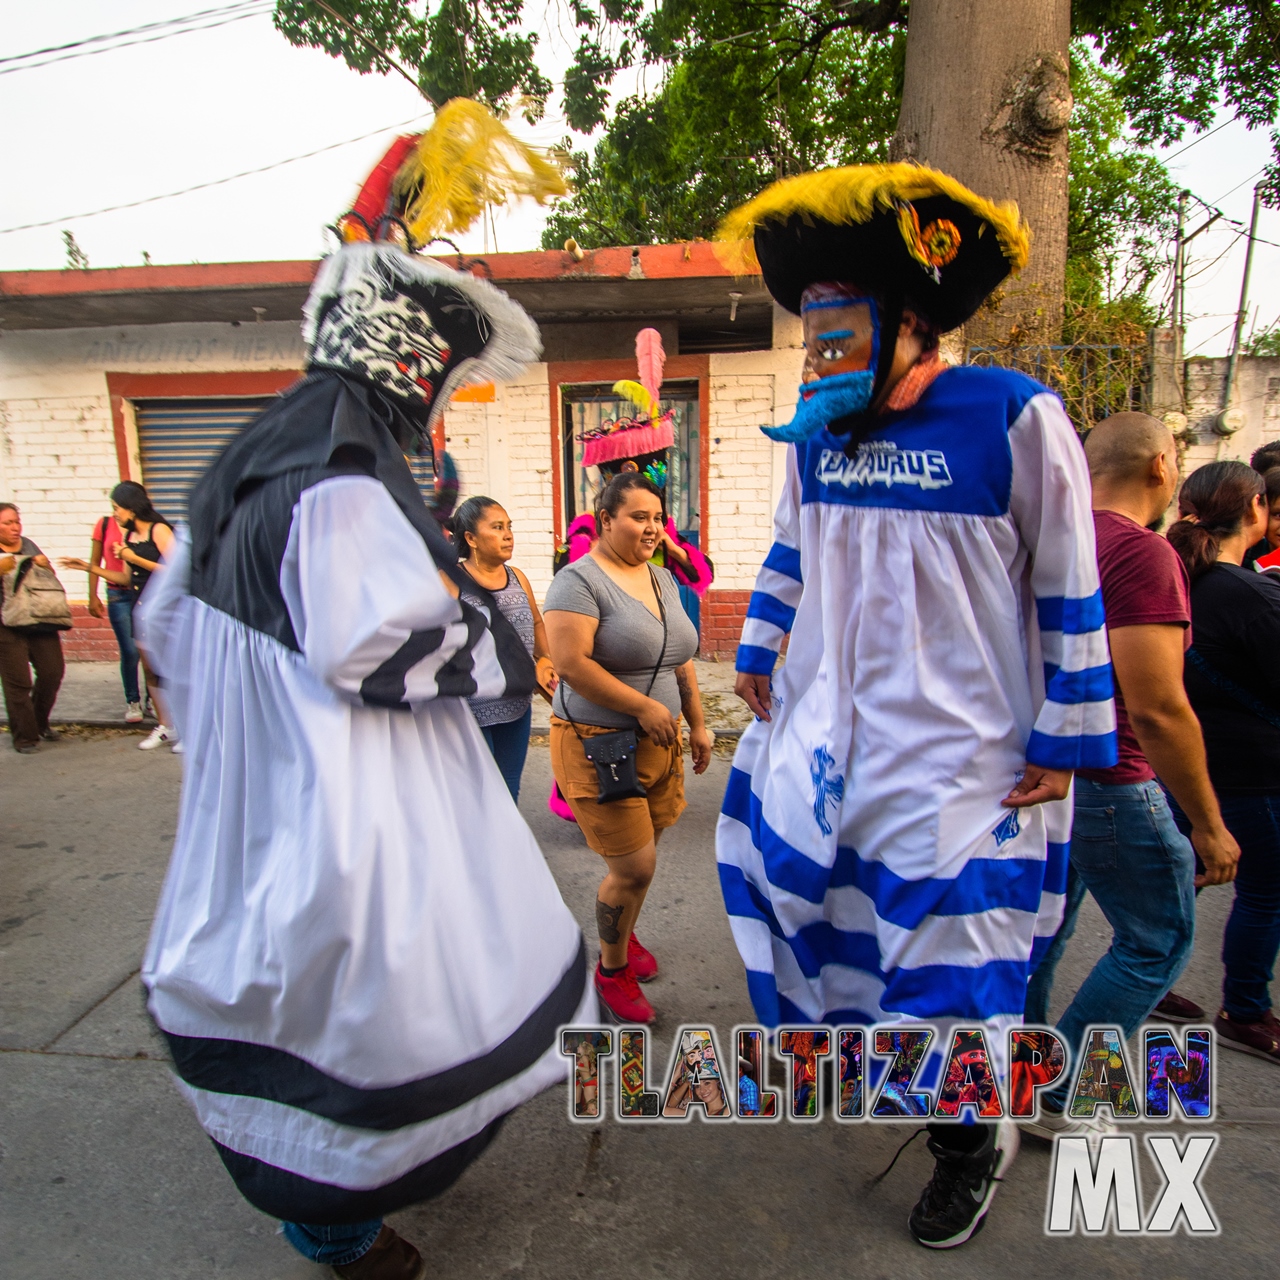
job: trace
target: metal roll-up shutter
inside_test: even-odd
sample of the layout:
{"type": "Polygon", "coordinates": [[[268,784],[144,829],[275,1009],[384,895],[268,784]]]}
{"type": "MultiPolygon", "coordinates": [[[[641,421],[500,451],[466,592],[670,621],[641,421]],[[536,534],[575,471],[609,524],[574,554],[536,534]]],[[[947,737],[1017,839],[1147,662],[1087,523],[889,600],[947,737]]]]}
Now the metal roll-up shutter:
{"type": "MultiPolygon", "coordinates": [[[[187,519],[189,494],[194,483],[237,433],[255,418],[275,397],[246,397],[242,398],[137,400],[134,404],[144,483],[154,506],[171,522],[187,519]]],[[[430,499],[435,489],[431,453],[410,459],[410,466],[425,499],[430,499]]]]}
{"type": "Polygon", "coordinates": [[[137,400],[135,411],[144,482],[154,507],[173,523],[187,518],[189,492],[197,479],[240,430],[257,416],[274,397],[244,398],[137,400]]]}

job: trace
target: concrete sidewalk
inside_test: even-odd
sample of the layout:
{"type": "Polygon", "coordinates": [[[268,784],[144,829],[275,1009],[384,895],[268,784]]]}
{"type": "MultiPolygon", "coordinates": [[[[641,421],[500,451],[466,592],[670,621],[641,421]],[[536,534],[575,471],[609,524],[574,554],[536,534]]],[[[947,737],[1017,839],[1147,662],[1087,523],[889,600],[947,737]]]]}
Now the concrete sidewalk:
{"type": "MultiPolygon", "coordinates": [[[[1220,1145],[1203,1182],[1223,1225],[1220,1238],[1048,1238],[1043,1234],[1050,1161],[1048,1148],[1027,1139],[980,1237],[942,1258],[912,1244],[904,1223],[932,1165],[921,1140],[908,1147],[887,1179],[871,1185],[913,1126],[812,1124],[573,1125],[567,1118],[567,1090],[552,1089],[514,1114],[488,1152],[442,1198],[393,1216],[393,1224],[422,1248],[432,1280],[553,1280],[594,1273],[625,1280],[786,1280],[817,1275],[882,1280],[986,1280],[998,1276],[1246,1280],[1275,1275],[1275,1196],[1280,1166],[1280,1069],[1225,1051],[1217,1057],[1220,1145]]],[[[0,1253],[14,1280],[321,1280],[327,1273],[299,1259],[276,1234],[276,1225],[242,1200],[171,1082],[162,1046],[144,1016],[137,971],[175,828],[182,758],[134,750],[137,735],[103,733],[51,745],[33,757],[0,750],[0,1253]]],[[[674,1033],[682,1022],[714,1024],[724,1045],[735,1024],[753,1020],[743,973],[721,901],[714,857],[714,830],[729,763],[717,756],[706,776],[688,779],[689,810],[663,841],[640,932],[663,966],[649,992],[660,1014],[651,1086],[660,1087],[674,1033]]],[[[520,804],[569,905],[590,937],[601,861],[586,849],[578,829],[548,814],[549,751],[532,747],[520,804]]],[[[1195,958],[1177,988],[1215,1010],[1222,929],[1231,891],[1203,892],[1195,958]]],[[[1090,901],[1059,972],[1056,1013],[1105,946],[1110,934],[1090,901]]],[[[1143,1156],[1143,1206],[1148,1209],[1162,1180],[1143,1156]]]]}
{"type": "MultiPolygon", "coordinates": [[[[118,664],[102,662],[69,662],[51,719],[52,723],[62,725],[74,724],[105,728],[128,728],[124,721],[125,705],[118,664]]],[[[697,661],[695,665],[708,724],[720,737],[736,737],[752,719],[744,703],[732,693],[735,673],[731,663],[697,661]]],[[[533,700],[533,733],[546,733],[549,727],[549,706],[542,697],[533,700]]],[[[8,723],[0,704],[0,724],[8,723]]],[[[148,717],[147,726],[154,724],[154,718],[148,717]]]]}

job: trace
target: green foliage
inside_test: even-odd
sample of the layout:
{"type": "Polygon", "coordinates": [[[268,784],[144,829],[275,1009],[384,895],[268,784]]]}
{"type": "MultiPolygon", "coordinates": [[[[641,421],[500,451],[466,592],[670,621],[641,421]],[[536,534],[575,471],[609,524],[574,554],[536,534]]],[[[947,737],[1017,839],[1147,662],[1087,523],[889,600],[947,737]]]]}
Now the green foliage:
{"type": "MultiPolygon", "coordinates": [[[[564,6],[580,33],[576,56],[564,80],[564,108],[571,128],[583,135],[605,126],[594,148],[570,157],[577,192],[555,210],[543,243],[557,248],[570,234],[587,244],[669,241],[709,235],[724,211],[778,177],[822,165],[884,159],[899,109],[908,0],[655,0],[549,0],[564,6]],[[619,71],[638,64],[657,69],[662,79],[654,94],[624,100],[610,113],[610,89],[619,71]]],[[[1172,142],[1209,126],[1222,103],[1253,127],[1274,126],[1280,109],[1280,4],[1273,0],[1073,0],[1073,32],[1090,40],[1098,55],[1074,52],[1070,231],[1066,294],[1082,331],[1141,322],[1144,295],[1170,232],[1176,193],[1164,168],[1133,145],[1172,142]]],[[[516,107],[532,122],[540,117],[553,87],[534,63],[536,35],[523,30],[524,0],[277,0],[275,25],[294,44],[323,48],[361,72],[389,72],[388,55],[406,68],[436,106],[456,95],[474,96],[499,111],[516,107]]],[[[1271,203],[1280,204],[1280,165],[1273,164],[1266,180],[1271,203]]]]}
{"type": "Polygon", "coordinates": [[[415,6],[404,0],[323,0],[278,0],[273,19],[278,30],[294,45],[321,48],[362,73],[391,71],[390,57],[414,75],[424,97],[436,107],[456,96],[474,97],[499,112],[515,104],[531,124],[541,118],[553,84],[534,65],[536,34],[519,32],[523,11],[523,0],[444,0],[437,6],[415,6]]]}
{"type": "MultiPolygon", "coordinates": [[[[610,31],[626,34],[625,54],[614,67],[636,60],[668,68],[668,77],[650,101],[622,103],[592,156],[575,155],[578,195],[562,208],[544,243],[558,243],[577,220],[601,243],[651,239],[653,227],[679,225],[687,236],[705,234],[734,199],[753,193],[772,179],[809,166],[882,156],[896,120],[907,9],[906,0],[791,0],[662,0],[647,13],[636,3],[572,1],[579,24],[594,29],[566,83],[566,111],[573,127],[584,134],[605,121],[611,67],[602,52],[610,31]],[[665,131],[676,174],[686,174],[693,191],[671,191],[666,159],[655,171],[646,166],[658,147],[655,131],[665,131]]],[[[1222,103],[1253,127],[1273,125],[1280,110],[1280,5],[1274,0],[1073,0],[1073,31],[1099,49],[1100,62],[1077,52],[1074,76],[1080,120],[1073,128],[1072,145],[1083,155],[1072,164],[1073,238],[1069,278],[1079,301],[1098,306],[1117,290],[1116,269],[1129,273],[1118,290],[1139,293],[1152,276],[1154,243],[1169,230],[1170,181],[1158,163],[1122,143],[1127,125],[1136,144],[1169,143],[1208,126],[1222,103]]],[[[1280,165],[1267,174],[1273,203],[1280,204],[1280,165]]]]}
{"type": "Polygon", "coordinates": [[[1126,115],[1117,85],[1118,77],[1101,70],[1085,43],[1077,41],[1072,50],[1072,87],[1075,103],[1070,129],[1068,248],[1066,287],[1067,329],[1077,333],[1067,340],[1093,342],[1118,340],[1103,335],[1147,328],[1156,318],[1145,297],[1149,286],[1166,261],[1167,247],[1175,232],[1178,189],[1161,162],[1137,149],[1126,135],[1126,115]]]}
{"type": "Polygon", "coordinates": [[[1280,357],[1280,319],[1264,329],[1250,334],[1244,345],[1243,350],[1246,355],[1268,357],[1280,357]]]}
{"type": "MultiPolygon", "coordinates": [[[[1274,126],[1280,106],[1280,6],[1273,0],[1073,0],[1073,23],[1076,35],[1093,37],[1101,51],[1103,65],[1117,72],[1115,90],[1140,141],[1169,144],[1183,138],[1188,125],[1208,129],[1218,105],[1224,104],[1252,128],[1274,126]]],[[[1280,167],[1274,159],[1267,176],[1272,204],[1280,203],[1280,167]]],[[[1272,131],[1273,146],[1280,152],[1280,132],[1272,131]]]]}
{"type": "Polygon", "coordinates": [[[69,230],[63,230],[62,235],[66,252],[66,265],[68,269],[88,269],[90,265],[88,257],[76,240],[73,232],[69,230]]]}
{"type": "MultiPolygon", "coordinates": [[[[708,237],[728,210],[775,179],[825,165],[884,160],[899,108],[905,32],[900,25],[886,32],[868,33],[829,8],[822,23],[787,6],[742,0],[713,0],[709,3],[664,6],[633,28],[636,44],[626,46],[626,55],[665,61],[669,68],[657,92],[647,99],[629,98],[618,105],[592,155],[579,151],[571,156],[575,195],[560,205],[545,231],[543,245],[556,248],[570,235],[589,244],[636,243],[708,237]],[[731,38],[746,30],[751,38],[731,38]]],[[[593,116],[598,97],[572,96],[566,77],[566,107],[570,120],[592,125],[603,119],[603,109],[593,116]]]]}

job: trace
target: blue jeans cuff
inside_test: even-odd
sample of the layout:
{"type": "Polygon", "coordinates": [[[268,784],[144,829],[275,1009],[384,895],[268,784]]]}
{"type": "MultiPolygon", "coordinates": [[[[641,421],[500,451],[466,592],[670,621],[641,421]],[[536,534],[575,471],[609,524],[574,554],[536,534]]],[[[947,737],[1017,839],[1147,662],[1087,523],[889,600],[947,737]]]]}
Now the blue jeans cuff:
{"type": "Polygon", "coordinates": [[[284,1236],[300,1254],[311,1261],[330,1266],[347,1265],[357,1260],[371,1249],[379,1235],[383,1224],[381,1219],[357,1223],[330,1226],[302,1224],[285,1221],[282,1226],[284,1236]]]}

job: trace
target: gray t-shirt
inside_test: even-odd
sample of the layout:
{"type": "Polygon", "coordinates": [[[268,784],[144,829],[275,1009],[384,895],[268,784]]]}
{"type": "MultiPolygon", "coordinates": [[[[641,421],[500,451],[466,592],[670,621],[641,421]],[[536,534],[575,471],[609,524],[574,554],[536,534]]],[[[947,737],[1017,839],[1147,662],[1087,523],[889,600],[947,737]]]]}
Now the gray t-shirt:
{"type": "MultiPolygon", "coordinates": [[[[681,702],[674,670],[694,656],[698,643],[697,631],[681,606],[678,587],[667,569],[651,566],[660,588],[667,621],[667,644],[663,650],[663,625],[654,612],[615,584],[589,554],[556,573],[544,601],[544,612],[560,610],[599,618],[592,657],[613,676],[644,694],[661,651],[663,659],[649,695],[666,706],[673,716],[680,716],[681,702]]],[[[562,678],[558,686],[553,705],[554,714],[567,719],[566,710],[578,723],[614,728],[636,728],[637,722],[633,716],[600,706],[575,693],[562,678]]]]}

